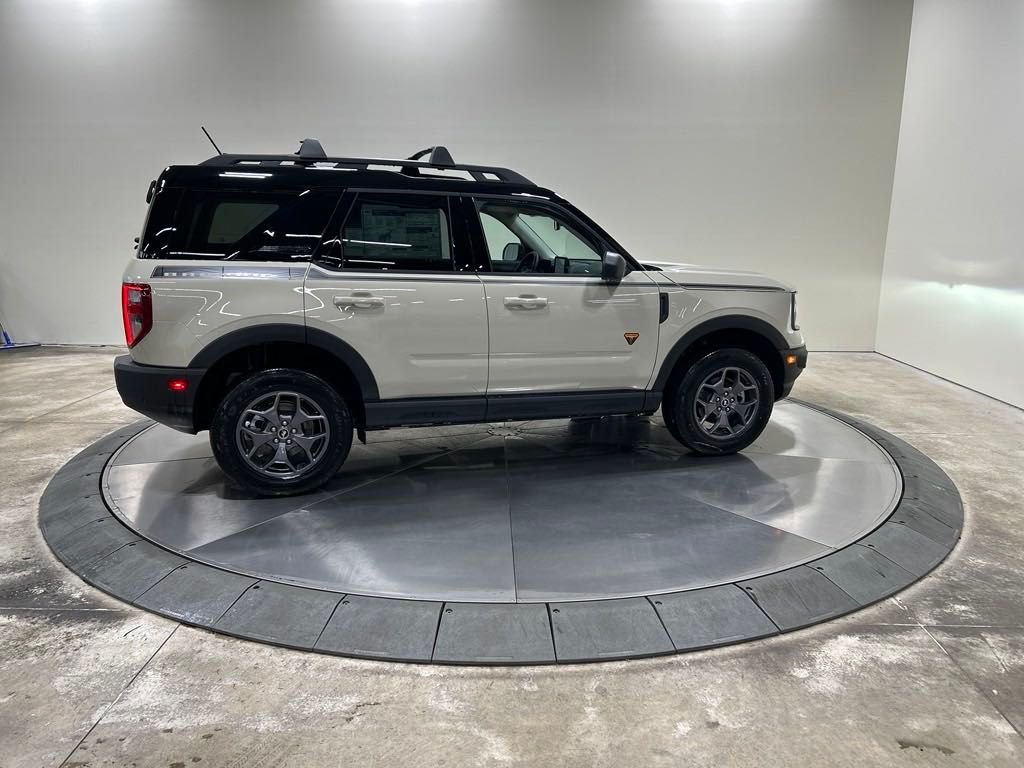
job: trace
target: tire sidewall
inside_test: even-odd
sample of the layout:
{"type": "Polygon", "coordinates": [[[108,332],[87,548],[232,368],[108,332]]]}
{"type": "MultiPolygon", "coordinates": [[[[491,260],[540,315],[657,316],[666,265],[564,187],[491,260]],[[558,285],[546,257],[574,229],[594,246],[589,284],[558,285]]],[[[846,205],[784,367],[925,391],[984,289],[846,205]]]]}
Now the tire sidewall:
{"type": "Polygon", "coordinates": [[[692,451],[705,455],[721,455],[735,453],[749,446],[762,432],[770,419],[775,399],[774,384],[770,373],[761,359],[748,351],[736,348],[726,348],[713,351],[698,359],[681,378],[673,399],[673,426],[679,440],[692,451]],[[758,387],[759,405],[755,419],[741,434],[727,440],[718,440],[711,437],[700,427],[693,413],[693,403],[699,387],[708,375],[723,367],[737,367],[747,371],[758,387]]]}
{"type": "Polygon", "coordinates": [[[220,466],[233,482],[244,490],[266,496],[274,496],[298,494],[320,487],[334,476],[346,459],[352,444],[353,424],[350,410],[344,399],[334,388],[318,377],[305,372],[288,369],[272,369],[251,375],[235,386],[223,399],[214,414],[210,431],[211,447],[220,466]],[[282,480],[268,477],[259,473],[247,463],[237,447],[236,432],[237,423],[244,409],[259,396],[277,390],[289,390],[308,396],[324,409],[331,431],[326,452],[310,473],[291,480],[282,480]]]}
{"type": "Polygon", "coordinates": [[[663,401],[662,408],[662,418],[666,428],[672,436],[672,437],[681,443],[683,439],[676,422],[676,404],[673,398],[667,398],[663,401]]]}

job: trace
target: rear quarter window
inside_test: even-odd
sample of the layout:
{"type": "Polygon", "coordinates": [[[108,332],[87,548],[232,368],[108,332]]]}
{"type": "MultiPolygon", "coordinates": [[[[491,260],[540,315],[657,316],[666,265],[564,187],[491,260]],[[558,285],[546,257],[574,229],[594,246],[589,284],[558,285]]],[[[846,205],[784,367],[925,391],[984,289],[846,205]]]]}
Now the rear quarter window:
{"type": "Polygon", "coordinates": [[[182,190],[166,188],[155,194],[149,208],[146,221],[138,250],[138,258],[167,258],[172,242],[172,235],[175,229],[174,220],[182,190]]]}
{"type": "Polygon", "coordinates": [[[224,200],[215,204],[208,231],[205,238],[208,243],[219,245],[230,245],[236,243],[281,208],[277,203],[272,202],[224,200]]]}
{"type": "Polygon", "coordinates": [[[155,197],[139,257],[190,260],[298,261],[311,258],[319,244],[325,228],[338,202],[340,191],[300,190],[281,192],[264,192],[225,189],[221,190],[166,190],[155,197]]]}

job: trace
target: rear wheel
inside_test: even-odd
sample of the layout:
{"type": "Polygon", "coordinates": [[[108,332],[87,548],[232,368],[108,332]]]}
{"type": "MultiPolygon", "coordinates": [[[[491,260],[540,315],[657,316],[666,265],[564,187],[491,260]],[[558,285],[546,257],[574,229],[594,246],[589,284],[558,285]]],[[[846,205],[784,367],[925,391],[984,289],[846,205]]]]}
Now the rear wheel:
{"type": "Polygon", "coordinates": [[[762,432],[771,416],[774,400],[774,385],[768,369],[756,355],[742,349],[726,348],[711,352],[696,361],[683,375],[663,406],[664,421],[674,437],[692,451],[704,455],[720,455],[738,452],[751,444],[762,432]]]}
{"type": "Polygon", "coordinates": [[[343,397],[321,379],[305,372],[288,369],[278,369],[258,373],[242,381],[224,399],[215,412],[211,426],[211,444],[218,463],[231,480],[245,490],[262,495],[288,495],[301,493],[321,486],[335,475],[347,457],[352,443],[353,425],[350,411],[343,397]]]}

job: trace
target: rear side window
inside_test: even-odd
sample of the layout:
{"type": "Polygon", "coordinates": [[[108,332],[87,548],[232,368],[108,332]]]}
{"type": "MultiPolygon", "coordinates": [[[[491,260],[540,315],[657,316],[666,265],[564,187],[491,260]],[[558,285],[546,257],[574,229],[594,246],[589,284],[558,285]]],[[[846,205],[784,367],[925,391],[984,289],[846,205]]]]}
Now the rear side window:
{"type": "Polygon", "coordinates": [[[447,199],[443,197],[412,195],[360,195],[356,199],[342,227],[341,244],[343,268],[357,270],[406,271],[452,271],[451,245],[447,199]]]}
{"type": "MultiPolygon", "coordinates": [[[[223,244],[234,245],[272,215],[279,210],[279,203],[266,201],[239,201],[225,200],[216,203],[212,210],[212,216],[206,238],[207,243],[219,245],[223,244]]],[[[193,228],[190,239],[201,241],[203,232],[197,232],[193,228]]]]}
{"type": "Polygon", "coordinates": [[[312,190],[289,192],[255,192],[240,190],[186,190],[179,195],[169,246],[148,253],[149,258],[158,258],[261,261],[292,261],[309,259],[318,245],[328,222],[338,202],[339,193],[312,190]]]}

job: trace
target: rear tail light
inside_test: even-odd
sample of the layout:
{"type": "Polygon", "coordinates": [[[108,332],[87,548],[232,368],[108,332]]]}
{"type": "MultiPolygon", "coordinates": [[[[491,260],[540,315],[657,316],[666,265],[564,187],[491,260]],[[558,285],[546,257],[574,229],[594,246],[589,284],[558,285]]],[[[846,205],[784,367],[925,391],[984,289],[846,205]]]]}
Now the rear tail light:
{"type": "Polygon", "coordinates": [[[122,288],[122,310],[126,343],[130,349],[137,343],[151,330],[153,320],[151,287],[146,284],[123,283],[122,288]]]}

